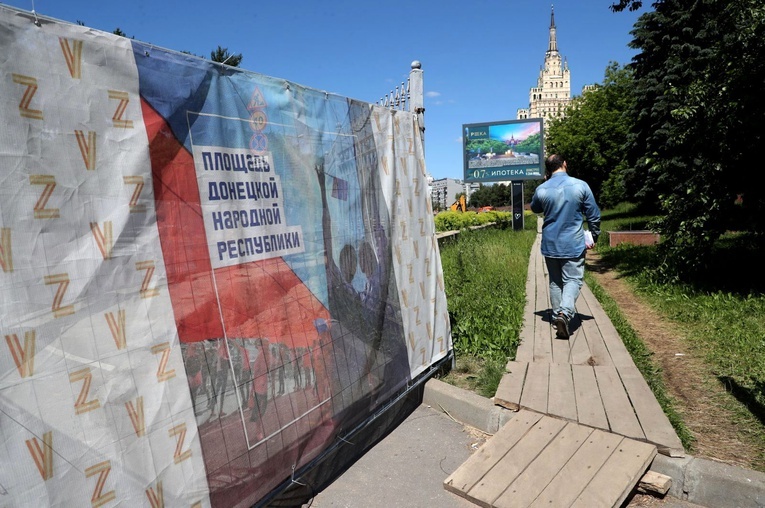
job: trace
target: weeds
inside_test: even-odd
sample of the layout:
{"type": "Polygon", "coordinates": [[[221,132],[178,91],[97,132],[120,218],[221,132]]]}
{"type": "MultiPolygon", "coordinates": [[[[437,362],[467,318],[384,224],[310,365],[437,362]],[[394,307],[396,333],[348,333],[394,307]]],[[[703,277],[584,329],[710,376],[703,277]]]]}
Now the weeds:
{"type": "Polygon", "coordinates": [[[482,359],[479,363],[473,365],[477,392],[490,396],[494,395],[508,358],[514,357],[518,345],[525,301],[525,284],[531,246],[535,237],[536,221],[527,220],[527,229],[523,231],[485,229],[473,231],[465,230],[454,240],[441,248],[441,255],[449,312],[452,328],[452,338],[457,359],[473,357],[482,359]]]}
{"type": "MultiPolygon", "coordinates": [[[[691,283],[681,283],[661,278],[656,248],[624,245],[613,248],[599,242],[598,251],[604,262],[626,277],[633,290],[666,318],[677,324],[683,332],[685,341],[697,357],[703,359],[709,370],[733,397],[720,402],[755,440],[765,444],[765,334],[760,323],[765,311],[765,285],[758,268],[765,241],[761,236],[730,231],[717,241],[711,253],[710,265],[716,268],[698,274],[691,283]]],[[[645,223],[647,218],[635,216],[635,210],[627,207],[612,215],[612,211],[604,212],[603,230],[628,229],[632,225],[645,223]]],[[[653,367],[640,365],[639,359],[644,353],[638,351],[635,361],[652,387],[657,385],[649,379],[660,379],[660,373],[653,367]]],[[[610,316],[631,351],[627,332],[622,332],[618,325],[619,317],[610,316]]],[[[665,396],[657,394],[657,398],[664,407],[665,396]]],[[[765,458],[761,457],[758,467],[762,469],[765,458]]],[[[675,426],[670,408],[667,413],[675,426]]],[[[679,429],[677,434],[686,442],[679,429]]]]}

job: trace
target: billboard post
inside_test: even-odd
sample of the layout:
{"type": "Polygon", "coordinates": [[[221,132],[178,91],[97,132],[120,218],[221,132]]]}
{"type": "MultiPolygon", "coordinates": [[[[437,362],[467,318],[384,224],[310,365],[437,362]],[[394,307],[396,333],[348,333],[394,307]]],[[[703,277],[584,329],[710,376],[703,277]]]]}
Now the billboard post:
{"type": "Polygon", "coordinates": [[[513,224],[513,231],[524,230],[524,222],[523,181],[512,181],[512,208],[513,216],[512,220],[513,224]]]}

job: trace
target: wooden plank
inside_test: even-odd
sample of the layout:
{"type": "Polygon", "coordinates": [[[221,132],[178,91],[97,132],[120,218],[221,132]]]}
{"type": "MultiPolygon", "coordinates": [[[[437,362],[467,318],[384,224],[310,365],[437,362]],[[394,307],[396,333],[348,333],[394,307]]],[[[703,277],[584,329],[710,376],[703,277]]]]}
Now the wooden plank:
{"type": "Polygon", "coordinates": [[[528,365],[526,362],[518,362],[510,361],[506,367],[506,372],[502,377],[494,397],[495,404],[512,410],[516,410],[520,409],[521,396],[528,365]]]}
{"type": "MultiPolygon", "coordinates": [[[[552,333],[550,323],[543,318],[548,314],[549,304],[549,292],[543,271],[538,267],[536,271],[536,299],[535,308],[537,313],[535,326],[534,341],[534,354],[533,361],[537,362],[544,361],[552,364],[552,333]]],[[[541,261],[541,265],[544,266],[544,261],[541,261]]]]}
{"type": "Polygon", "coordinates": [[[549,369],[550,363],[529,363],[520,402],[521,407],[527,408],[542,413],[547,413],[549,384],[549,369]]]}
{"type": "Polygon", "coordinates": [[[520,343],[516,351],[515,361],[523,362],[529,362],[533,361],[533,347],[534,343],[533,338],[533,331],[531,338],[522,338],[520,343]]]}
{"type": "Polygon", "coordinates": [[[508,487],[501,496],[493,502],[493,506],[500,508],[524,508],[530,505],[537,497],[550,483],[570,459],[589,437],[594,430],[574,423],[568,423],[565,427],[556,437],[517,478],[512,479],[508,487]]]}
{"type": "Polygon", "coordinates": [[[527,411],[520,411],[491,438],[487,441],[454,472],[444,482],[445,489],[464,497],[468,491],[493,467],[542,419],[543,415],[527,411]]]}
{"type": "Polygon", "coordinates": [[[592,432],[587,440],[576,452],[555,477],[529,507],[533,508],[568,507],[573,503],[612,454],[624,437],[596,430],[592,432]]]}
{"type": "Polygon", "coordinates": [[[552,353],[552,363],[569,363],[569,360],[571,348],[571,342],[576,337],[572,336],[567,339],[558,339],[555,335],[555,327],[548,327],[551,335],[552,353]]]}
{"type": "Polygon", "coordinates": [[[580,327],[569,341],[569,357],[567,363],[575,365],[588,365],[593,362],[586,336],[582,327],[580,327]]]}
{"type": "Polygon", "coordinates": [[[602,429],[608,430],[608,423],[602,403],[593,368],[589,366],[582,366],[574,365],[572,368],[577,407],[578,422],[583,424],[602,429]]]}
{"type": "Polygon", "coordinates": [[[527,273],[526,288],[526,304],[524,308],[524,323],[521,333],[521,341],[515,358],[520,361],[533,361],[533,356],[535,327],[539,324],[539,320],[535,313],[536,307],[536,295],[537,291],[536,276],[536,271],[538,268],[539,251],[542,237],[538,235],[533,244],[527,273]]]}
{"type": "Polygon", "coordinates": [[[538,319],[537,325],[535,329],[534,348],[533,362],[541,362],[552,363],[552,339],[551,328],[548,323],[542,320],[539,316],[538,319]]]}
{"type": "Polygon", "coordinates": [[[532,427],[526,435],[489,471],[482,478],[467,494],[472,501],[489,507],[506,489],[510,483],[511,479],[515,478],[523,472],[549,444],[558,434],[567,423],[562,420],[544,416],[536,425],[532,427]]]}
{"type": "Polygon", "coordinates": [[[585,337],[592,360],[589,364],[596,365],[612,365],[613,363],[609,351],[604,342],[600,330],[600,323],[595,320],[585,320],[582,324],[582,331],[585,337]]]}
{"type": "Polygon", "coordinates": [[[580,324],[573,336],[569,339],[570,345],[570,349],[568,363],[579,365],[583,365],[590,364],[592,356],[583,329],[584,322],[591,319],[589,312],[589,307],[580,298],[577,302],[577,311],[580,324]]]}
{"type": "Polygon", "coordinates": [[[620,506],[629,494],[655,457],[657,452],[655,446],[628,439],[625,439],[603,465],[584,491],[577,498],[571,507],[582,508],[620,506]]]}
{"type": "Polygon", "coordinates": [[[621,338],[600,304],[591,291],[588,286],[584,285],[581,292],[583,298],[587,303],[594,318],[594,320],[598,325],[601,336],[604,343],[614,364],[619,366],[624,365],[631,365],[634,363],[621,338]]]}
{"type": "Polygon", "coordinates": [[[645,436],[619,376],[614,366],[595,366],[594,369],[604,407],[611,432],[627,437],[644,440],[645,436]]]}
{"type": "Polygon", "coordinates": [[[571,368],[570,364],[554,364],[550,365],[548,407],[547,413],[577,422],[577,416],[576,399],[571,368]]]}
{"type": "Polygon", "coordinates": [[[532,254],[529,263],[526,284],[526,302],[524,309],[523,323],[519,338],[520,342],[516,352],[516,360],[527,362],[533,360],[533,352],[534,330],[539,318],[535,315],[536,299],[536,256],[534,256],[534,250],[539,248],[538,242],[535,240],[532,250],[532,254]]]}
{"type": "Polygon", "coordinates": [[[547,318],[545,322],[549,324],[552,322],[551,311],[552,313],[549,289],[550,280],[546,262],[540,251],[537,261],[537,272],[538,276],[537,283],[537,293],[539,297],[537,311],[546,313],[542,316],[547,318]]]}
{"type": "Polygon", "coordinates": [[[621,367],[617,369],[636,413],[646,438],[650,442],[656,444],[660,453],[673,457],[684,457],[685,453],[681,442],[648,385],[637,368],[633,365],[621,367]]]}

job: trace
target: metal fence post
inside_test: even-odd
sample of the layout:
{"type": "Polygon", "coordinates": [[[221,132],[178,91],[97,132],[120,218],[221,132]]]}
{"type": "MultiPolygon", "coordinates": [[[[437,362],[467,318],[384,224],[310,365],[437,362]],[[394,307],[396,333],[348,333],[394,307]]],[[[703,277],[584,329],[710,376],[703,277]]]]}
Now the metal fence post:
{"type": "Polygon", "coordinates": [[[411,69],[409,77],[410,87],[410,111],[416,113],[420,129],[420,133],[423,146],[424,146],[424,134],[425,130],[424,115],[425,110],[424,103],[424,97],[423,74],[420,61],[416,60],[411,63],[411,69]]]}

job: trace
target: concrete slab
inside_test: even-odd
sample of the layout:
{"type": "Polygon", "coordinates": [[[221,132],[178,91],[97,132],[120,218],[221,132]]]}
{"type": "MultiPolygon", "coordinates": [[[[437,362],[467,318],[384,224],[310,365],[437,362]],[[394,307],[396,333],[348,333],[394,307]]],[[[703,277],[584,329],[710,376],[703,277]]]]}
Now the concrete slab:
{"type": "Polygon", "coordinates": [[[443,489],[443,481],[460,466],[486,439],[478,432],[472,432],[462,424],[449,418],[439,409],[421,405],[398,427],[369,451],[341,476],[312,499],[311,508],[344,507],[386,508],[401,507],[474,508],[473,504],[443,489]]]}

